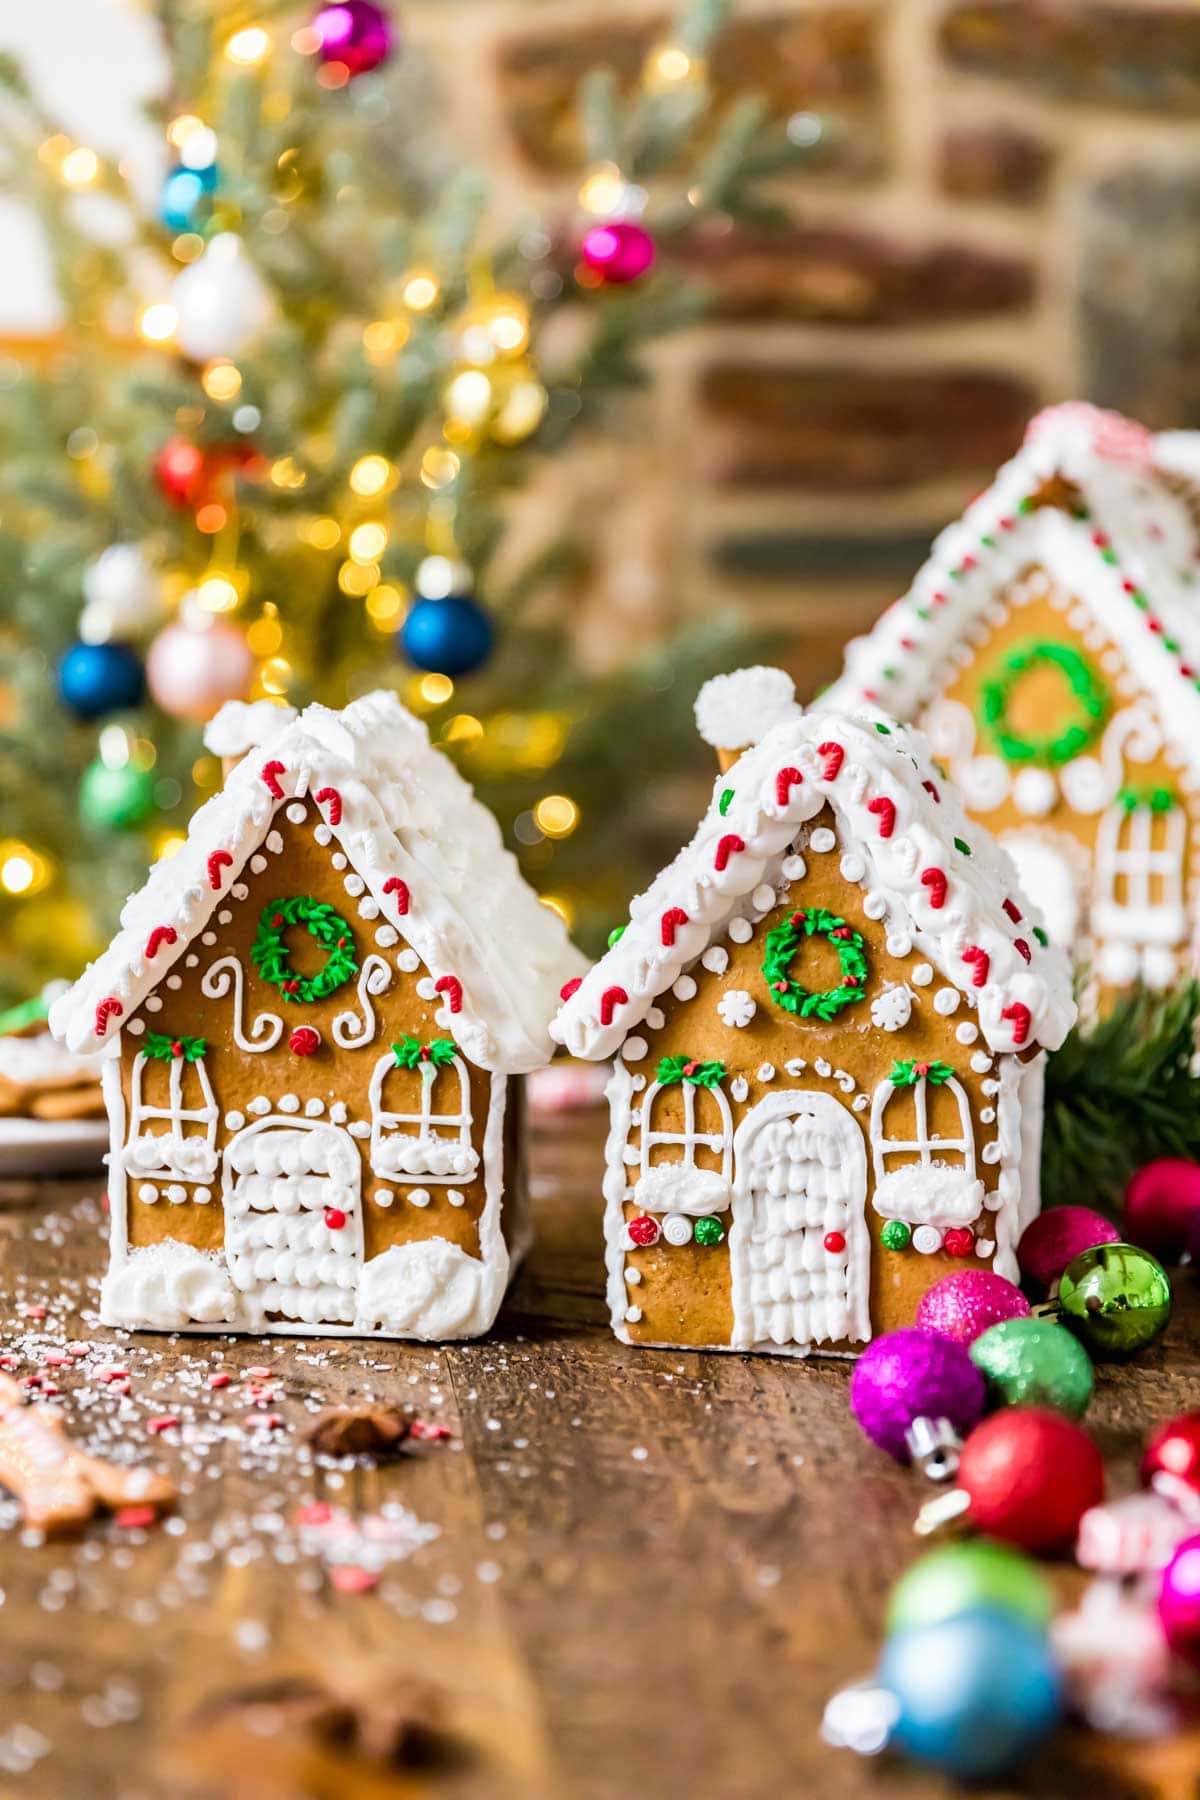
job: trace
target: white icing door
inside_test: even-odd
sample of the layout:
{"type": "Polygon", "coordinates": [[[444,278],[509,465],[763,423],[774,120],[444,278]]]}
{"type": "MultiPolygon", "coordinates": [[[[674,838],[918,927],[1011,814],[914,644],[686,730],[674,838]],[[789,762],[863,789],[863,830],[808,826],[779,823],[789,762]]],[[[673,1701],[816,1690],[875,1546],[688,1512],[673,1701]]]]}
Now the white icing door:
{"type": "Polygon", "coordinates": [[[261,1323],[267,1314],[308,1323],[351,1324],[355,1318],[358,1281],[363,1258],[360,1155],[346,1131],[327,1122],[271,1115],[246,1127],[227,1145],[223,1168],[226,1255],[233,1283],[249,1312],[261,1323]]]}
{"type": "Polygon", "coordinates": [[[812,1344],[870,1337],[869,1294],[870,1242],[865,1216],[867,1172],[862,1129],[853,1116],[826,1092],[795,1090],[770,1094],[747,1115],[734,1139],[735,1173],[730,1249],[734,1316],[733,1346],[812,1344]]]}

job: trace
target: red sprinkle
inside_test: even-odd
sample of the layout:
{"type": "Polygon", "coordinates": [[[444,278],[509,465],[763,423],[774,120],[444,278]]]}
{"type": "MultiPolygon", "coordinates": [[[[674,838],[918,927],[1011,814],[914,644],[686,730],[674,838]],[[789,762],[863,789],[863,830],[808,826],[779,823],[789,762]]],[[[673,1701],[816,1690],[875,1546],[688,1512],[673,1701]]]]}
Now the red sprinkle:
{"type": "Polygon", "coordinates": [[[47,1309],[44,1304],[38,1303],[27,1306],[24,1310],[24,1316],[29,1319],[34,1320],[43,1320],[46,1316],[47,1309]]]}
{"type": "Polygon", "coordinates": [[[209,1375],[207,1384],[210,1389],[220,1389],[229,1386],[232,1378],[228,1372],[219,1371],[209,1375]]]}
{"type": "Polygon", "coordinates": [[[269,1367],[262,1365],[255,1365],[246,1369],[245,1374],[248,1379],[264,1380],[270,1378],[273,1374],[273,1370],[269,1367]]]}
{"type": "Polygon", "coordinates": [[[450,1428],[439,1422],[416,1418],[411,1424],[409,1433],[410,1437],[420,1440],[435,1441],[442,1441],[450,1439],[452,1435],[450,1428]]]}
{"type": "Polygon", "coordinates": [[[129,1371],[123,1367],[111,1366],[97,1371],[97,1380],[107,1383],[129,1379],[129,1371]]]}
{"type": "Polygon", "coordinates": [[[295,1524],[302,1526],[315,1526],[330,1523],[334,1515],[332,1506],[326,1502],[310,1502],[296,1509],[294,1516],[295,1524]]]}
{"type": "Polygon", "coordinates": [[[276,1413],[256,1413],[247,1415],[245,1422],[247,1426],[257,1426],[267,1430],[282,1429],[285,1423],[283,1417],[276,1413]]]}
{"type": "Polygon", "coordinates": [[[42,1359],[44,1368],[60,1368],[69,1365],[70,1358],[65,1353],[48,1353],[42,1359]]]}
{"type": "Polygon", "coordinates": [[[177,1427],[181,1424],[179,1417],[174,1415],[163,1415],[147,1419],[147,1429],[153,1433],[158,1434],[177,1427]]]}
{"type": "Polygon", "coordinates": [[[159,1515],[152,1505],[131,1505],[119,1509],[114,1516],[114,1522],[120,1529],[140,1529],[155,1525],[159,1515]]]}
{"type": "Polygon", "coordinates": [[[331,1569],[330,1578],[333,1586],[340,1592],[351,1594],[364,1593],[372,1590],[377,1586],[380,1579],[378,1573],[356,1565],[336,1565],[331,1569]]]}

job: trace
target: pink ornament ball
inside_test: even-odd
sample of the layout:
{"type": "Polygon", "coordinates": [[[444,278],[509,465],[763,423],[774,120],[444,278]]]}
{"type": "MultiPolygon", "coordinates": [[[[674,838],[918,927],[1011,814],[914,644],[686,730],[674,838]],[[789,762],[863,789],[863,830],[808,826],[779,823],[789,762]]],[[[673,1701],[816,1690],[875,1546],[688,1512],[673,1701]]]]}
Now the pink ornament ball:
{"type": "Polygon", "coordinates": [[[1149,1163],[1134,1173],[1126,1187],[1123,1214],[1124,1240],[1159,1253],[1178,1255],[1186,1248],[1193,1223],[1200,1215],[1200,1164],[1182,1158],[1162,1158],[1149,1163]]]}
{"type": "Polygon", "coordinates": [[[1021,1236],[1016,1250],[1022,1276],[1041,1290],[1048,1291],[1059,1278],[1069,1263],[1082,1252],[1102,1244],[1121,1241],[1121,1233],[1111,1221],[1092,1209],[1074,1205],[1063,1205],[1050,1208],[1034,1219],[1021,1236]]]}
{"type": "Polygon", "coordinates": [[[312,30],[318,40],[318,56],[323,63],[341,63],[352,77],[366,73],[380,66],[390,56],[393,46],[393,24],[387,12],[371,0],[336,0],[330,4],[322,6],[313,19],[312,30]]]}
{"type": "Polygon", "coordinates": [[[1030,1316],[1030,1304],[1016,1285],[1002,1276],[986,1269],[972,1269],[950,1274],[940,1279],[921,1297],[916,1316],[916,1324],[966,1346],[991,1326],[1008,1319],[1030,1316]]]}
{"type": "Polygon", "coordinates": [[[622,285],[634,282],[647,272],[655,260],[656,250],[653,238],[645,228],[631,220],[616,220],[592,226],[584,235],[581,245],[581,258],[585,264],[608,285],[622,285]]]}
{"type": "Polygon", "coordinates": [[[146,660],[147,683],[153,699],[169,716],[200,722],[207,722],[226,701],[245,697],[256,663],[243,632],[227,621],[214,619],[201,628],[178,619],[163,629],[152,642],[146,660]]]}
{"type": "Polygon", "coordinates": [[[1200,1535],[1192,1535],[1179,1544],[1162,1574],[1158,1604],[1159,1616],[1165,1637],[1173,1650],[1190,1663],[1200,1664],[1200,1535]]]}

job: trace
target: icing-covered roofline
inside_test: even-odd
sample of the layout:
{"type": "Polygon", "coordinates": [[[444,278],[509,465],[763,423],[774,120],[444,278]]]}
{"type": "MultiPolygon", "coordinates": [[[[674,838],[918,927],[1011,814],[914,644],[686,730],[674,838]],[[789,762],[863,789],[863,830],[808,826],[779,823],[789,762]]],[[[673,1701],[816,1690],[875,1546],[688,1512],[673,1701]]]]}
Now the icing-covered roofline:
{"type": "Polygon", "coordinates": [[[76,1051],[100,1050],[206,926],[213,912],[239,894],[241,871],[271,830],[278,809],[307,798],[323,813],[328,840],[337,843],[367,888],[358,910],[374,932],[396,923],[439,984],[439,1022],[470,1059],[486,1069],[522,1072],[542,1065],[552,1052],[547,1027],[561,984],[583,965],[559,917],[540,903],[503,845],[498,825],[445,756],[431,745],[426,728],[387,691],[364,696],[339,713],[314,705],[244,758],[218,792],[192,817],[186,842],[174,857],[156,865],[122,911],[121,930],[106,951],[50,1009],[50,1029],[76,1051]]]}
{"type": "Polygon", "coordinates": [[[716,783],[712,803],[693,840],[632,905],[630,923],[614,946],[568,994],[550,1032],[574,1054],[591,1059],[607,1058],[734,916],[762,916],[753,893],[777,869],[801,825],[829,804],[839,821],[839,836],[861,856],[871,916],[885,919],[890,936],[908,936],[930,962],[975,1005],[981,1034],[994,1052],[1060,1045],[1077,1016],[1065,950],[1045,944],[1039,915],[1021,893],[1011,861],[981,825],[967,820],[957,796],[928,761],[919,736],[891,722],[825,712],[784,717],[716,783]]]}

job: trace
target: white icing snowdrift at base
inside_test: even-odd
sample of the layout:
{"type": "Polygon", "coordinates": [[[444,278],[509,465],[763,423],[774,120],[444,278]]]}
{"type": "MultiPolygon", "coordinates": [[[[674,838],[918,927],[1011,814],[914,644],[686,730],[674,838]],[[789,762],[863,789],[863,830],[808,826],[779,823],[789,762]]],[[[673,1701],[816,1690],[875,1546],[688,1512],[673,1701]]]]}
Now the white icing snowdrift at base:
{"type": "Polygon", "coordinates": [[[446,1239],[436,1237],[393,1247],[364,1265],[360,1279],[356,1324],[360,1330],[382,1330],[429,1341],[476,1335],[490,1327],[505,1287],[505,1270],[487,1266],[446,1239]]]}
{"type": "Polygon", "coordinates": [[[222,1325],[233,1321],[238,1304],[226,1264],[220,1254],[206,1253],[170,1238],[154,1245],[131,1251],[125,1260],[111,1268],[102,1283],[100,1315],[105,1325],[173,1330],[194,1324],[222,1325]]]}

